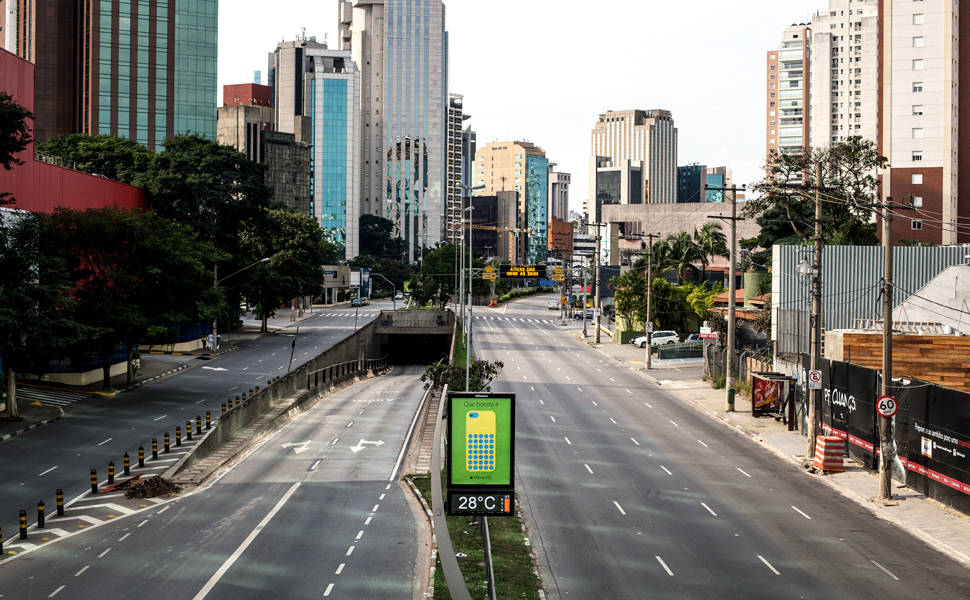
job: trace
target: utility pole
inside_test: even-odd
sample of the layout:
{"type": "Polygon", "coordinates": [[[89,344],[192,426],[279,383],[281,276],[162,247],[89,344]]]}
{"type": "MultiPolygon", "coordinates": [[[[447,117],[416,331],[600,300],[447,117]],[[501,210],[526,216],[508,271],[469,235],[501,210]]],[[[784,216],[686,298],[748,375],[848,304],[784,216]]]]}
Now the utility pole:
{"type": "MultiPolygon", "coordinates": [[[[822,234],[822,203],[821,194],[823,182],[822,163],[818,162],[816,166],[814,237],[812,293],[811,336],[810,368],[814,370],[818,369],[821,350],[821,315],[822,281],[821,277],[823,245],[822,234]]],[[[809,435],[807,454],[809,461],[814,456],[816,439],[818,434],[818,420],[817,415],[820,405],[820,389],[809,391],[809,400],[808,413],[810,420],[808,431],[809,435]]]]}
{"type": "Polygon", "coordinates": [[[595,313],[595,322],[594,343],[599,344],[601,340],[601,303],[600,299],[601,295],[600,284],[601,286],[600,268],[601,236],[599,228],[601,224],[598,223],[594,224],[597,228],[596,241],[594,284],[595,293],[594,297],[595,313]]]}
{"type": "MultiPolygon", "coordinates": [[[[729,262],[728,308],[727,325],[727,344],[725,366],[726,412],[734,412],[736,388],[735,387],[736,367],[735,363],[736,345],[736,286],[737,222],[745,219],[737,217],[737,186],[725,187],[710,187],[705,185],[705,190],[731,191],[731,217],[709,216],[709,218],[716,218],[730,221],[730,238],[731,244],[729,262]]],[[[741,190],[746,188],[742,185],[741,190]]]]}
{"type": "Polygon", "coordinates": [[[646,370],[652,369],[652,274],[652,245],[654,237],[659,238],[661,234],[645,234],[648,239],[647,268],[646,272],[647,294],[647,300],[645,324],[646,347],[644,364],[646,370]]]}
{"type": "MultiPolygon", "coordinates": [[[[883,308],[883,354],[881,396],[891,396],[892,380],[892,355],[893,263],[891,197],[887,196],[883,204],[882,242],[884,253],[883,308]]],[[[892,466],[894,459],[894,452],[892,438],[892,420],[879,416],[879,426],[881,457],[879,463],[879,499],[892,500],[892,466]]]]}

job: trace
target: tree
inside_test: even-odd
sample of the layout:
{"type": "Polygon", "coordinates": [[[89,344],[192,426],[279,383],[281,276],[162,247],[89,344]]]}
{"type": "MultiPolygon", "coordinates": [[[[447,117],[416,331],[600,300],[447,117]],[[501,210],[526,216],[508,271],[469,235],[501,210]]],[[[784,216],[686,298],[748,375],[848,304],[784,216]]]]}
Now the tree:
{"type": "Polygon", "coordinates": [[[501,361],[474,360],[468,367],[468,390],[465,389],[465,365],[452,365],[443,360],[428,366],[421,378],[425,389],[431,387],[440,388],[447,383],[449,390],[457,391],[459,390],[481,392],[486,392],[490,390],[490,384],[500,373],[505,364],[501,361]]]}
{"type": "Polygon", "coordinates": [[[280,305],[297,297],[316,294],[321,290],[323,279],[322,265],[335,263],[338,258],[338,250],[336,246],[324,238],[323,232],[314,219],[282,210],[268,210],[264,219],[252,224],[242,232],[241,242],[249,263],[265,258],[271,258],[267,264],[258,266],[240,275],[240,288],[250,303],[255,306],[257,315],[262,319],[261,331],[267,332],[267,319],[272,317],[280,305]]]}
{"type": "Polygon", "coordinates": [[[82,133],[75,133],[55,137],[36,145],[39,151],[58,157],[64,164],[78,170],[106,177],[113,180],[144,188],[148,183],[155,155],[144,146],[131,139],[105,135],[92,136],[82,133]]]}
{"type": "Polygon", "coordinates": [[[457,293],[455,285],[455,267],[459,260],[459,247],[455,244],[445,244],[425,255],[418,277],[417,284],[412,292],[412,299],[420,306],[430,303],[444,308],[451,296],[457,293]]]}
{"type": "Polygon", "coordinates": [[[20,420],[16,391],[17,374],[21,372],[39,372],[45,370],[48,358],[53,349],[67,346],[77,338],[79,331],[76,323],[66,316],[72,302],[67,292],[70,286],[63,263],[43,253],[40,242],[42,233],[40,216],[33,213],[11,212],[4,211],[0,216],[0,354],[6,386],[6,419],[20,420]]]}
{"type": "Polygon", "coordinates": [[[614,287],[614,303],[616,313],[623,318],[628,329],[634,329],[636,324],[646,322],[646,311],[647,283],[642,273],[631,270],[618,277],[613,277],[610,282],[614,287]]]}
{"type": "Polygon", "coordinates": [[[61,208],[45,219],[44,252],[63,261],[74,287],[70,294],[76,301],[73,310],[74,318],[88,329],[87,344],[94,344],[101,361],[103,388],[109,388],[112,358],[119,349],[125,348],[128,382],[133,380],[133,363],[139,345],[151,326],[183,321],[197,321],[210,316],[217,305],[217,299],[211,285],[211,263],[220,256],[211,244],[197,240],[191,230],[151,213],[103,209],[76,211],[61,208]]]}
{"type": "Polygon", "coordinates": [[[705,286],[688,283],[677,285],[672,284],[661,278],[656,278],[653,283],[653,321],[655,328],[671,328],[683,332],[695,330],[706,317],[715,297],[722,292],[720,285],[710,289],[705,286]]]}
{"type": "MultiPolygon", "coordinates": [[[[29,121],[33,118],[33,114],[14,100],[12,96],[0,90],[0,164],[6,171],[24,163],[16,155],[26,149],[31,140],[31,127],[29,121]]],[[[14,200],[9,193],[0,191],[0,205],[10,203],[14,200]]]]}
{"type": "Polygon", "coordinates": [[[699,252],[702,265],[702,283],[706,278],[706,271],[711,258],[719,256],[726,258],[730,258],[730,253],[727,244],[727,239],[719,223],[709,222],[703,225],[700,230],[694,228],[693,239],[699,252]]]}
{"type": "Polygon", "coordinates": [[[854,135],[845,141],[824,149],[813,149],[797,154],[771,154],[765,180],[754,187],[760,195],[747,201],[743,210],[745,216],[756,217],[762,229],[758,237],[758,245],[769,250],[774,244],[808,242],[814,237],[815,191],[808,189],[819,185],[823,186],[822,218],[825,234],[825,243],[840,245],[874,245],[878,240],[869,208],[878,200],[877,171],[887,165],[887,159],[879,154],[874,143],[854,135]],[[823,171],[821,181],[816,181],[816,170],[819,165],[823,171]]]}
{"type": "Polygon", "coordinates": [[[676,272],[678,282],[683,282],[684,274],[688,272],[696,272],[696,268],[693,263],[702,259],[701,249],[691,236],[685,231],[681,231],[655,243],[653,250],[653,257],[659,273],[664,273],[672,270],[676,272]]]}
{"type": "Polygon", "coordinates": [[[362,214],[359,220],[360,238],[359,254],[364,255],[369,255],[379,259],[387,259],[399,261],[406,261],[406,245],[405,241],[393,235],[394,223],[386,218],[368,214],[362,214]]]}

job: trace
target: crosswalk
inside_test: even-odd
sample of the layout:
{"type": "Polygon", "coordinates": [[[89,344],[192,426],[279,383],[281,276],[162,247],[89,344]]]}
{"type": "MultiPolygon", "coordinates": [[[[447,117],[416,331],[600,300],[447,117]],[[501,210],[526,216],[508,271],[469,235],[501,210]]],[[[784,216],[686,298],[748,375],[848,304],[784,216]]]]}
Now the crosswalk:
{"type": "Polygon", "coordinates": [[[373,317],[377,315],[377,313],[364,313],[344,312],[337,313],[319,313],[319,316],[328,317],[345,317],[354,318],[355,316],[359,318],[369,317],[373,317]]]}
{"type": "Polygon", "coordinates": [[[88,397],[87,394],[61,390],[27,387],[17,387],[17,398],[22,402],[31,402],[36,401],[46,405],[59,406],[67,406],[88,397]]]}
{"type": "Polygon", "coordinates": [[[475,316],[474,319],[477,320],[505,321],[512,322],[528,322],[542,324],[555,323],[560,322],[560,319],[545,319],[523,318],[490,316],[475,316]]]}

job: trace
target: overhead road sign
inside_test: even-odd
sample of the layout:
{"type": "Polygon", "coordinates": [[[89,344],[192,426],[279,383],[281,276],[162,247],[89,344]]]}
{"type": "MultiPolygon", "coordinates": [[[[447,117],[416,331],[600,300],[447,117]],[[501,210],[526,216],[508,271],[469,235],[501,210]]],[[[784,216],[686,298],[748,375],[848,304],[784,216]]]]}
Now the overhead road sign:
{"type": "Polygon", "coordinates": [[[545,279],[545,273],[540,271],[538,266],[534,265],[504,265],[499,267],[499,276],[503,278],[522,279],[545,279]]]}
{"type": "Polygon", "coordinates": [[[447,417],[447,514],[454,515],[511,516],[514,509],[514,394],[493,394],[456,392],[448,394],[446,411],[447,417]]]}

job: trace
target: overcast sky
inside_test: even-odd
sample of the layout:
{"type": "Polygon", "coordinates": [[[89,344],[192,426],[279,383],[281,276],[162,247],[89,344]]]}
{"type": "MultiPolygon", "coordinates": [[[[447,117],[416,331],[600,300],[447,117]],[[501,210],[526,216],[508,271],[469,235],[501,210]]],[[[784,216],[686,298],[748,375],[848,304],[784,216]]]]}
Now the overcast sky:
{"type": "MultiPolygon", "coordinates": [[[[446,0],[446,25],[450,35],[450,91],[462,95],[480,146],[490,141],[528,140],[542,147],[558,169],[572,174],[570,207],[577,211],[588,194],[588,162],[591,130],[599,114],[607,110],[663,108],[672,111],[679,134],[678,164],[699,163],[732,168],[737,183],[750,183],[762,178],[765,147],[765,51],[778,45],[783,27],[808,20],[814,11],[828,7],[824,0],[614,0],[603,2],[584,0],[446,0]]],[[[219,104],[222,84],[251,82],[254,70],[266,71],[267,55],[281,39],[294,39],[303,28],[321,42],[326,35],[336,48],[337,0],[223,0],[220,4],[219,35],[219,104]]]]}

